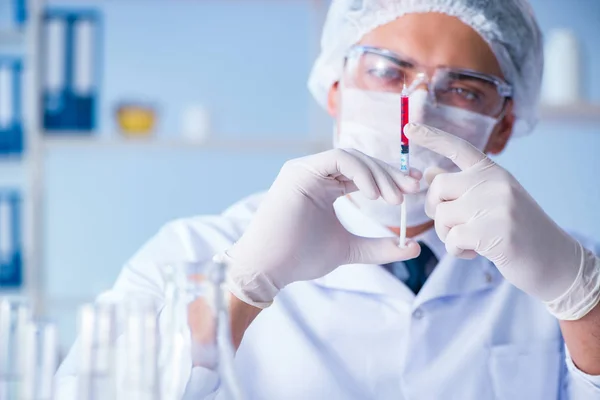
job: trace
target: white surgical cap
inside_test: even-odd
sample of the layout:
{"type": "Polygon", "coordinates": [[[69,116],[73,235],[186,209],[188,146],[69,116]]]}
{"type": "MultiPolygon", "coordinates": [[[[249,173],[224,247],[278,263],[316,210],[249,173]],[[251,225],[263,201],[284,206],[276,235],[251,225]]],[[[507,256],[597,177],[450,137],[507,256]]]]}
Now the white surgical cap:
{"type": "Polygon", "coordinates": [[[456,17],[476,31],[488,43],[496,57],[506,79],[513,87],[514,113],[517,118],[515,133],[528,133],[533,129],[537,121],[537,111],[543,67],[543,47],[541,33],[531,8],[527,0],[333,0],[324,26],[321,43],[321,52],[314,65],[308,83],[310,91],[321,106],[326,107],[328,93],[332,85],[341,78],[346,54],[351,46],[359,42],[365,34],[404,15],[414,13],[437,12],[456,17]]]}

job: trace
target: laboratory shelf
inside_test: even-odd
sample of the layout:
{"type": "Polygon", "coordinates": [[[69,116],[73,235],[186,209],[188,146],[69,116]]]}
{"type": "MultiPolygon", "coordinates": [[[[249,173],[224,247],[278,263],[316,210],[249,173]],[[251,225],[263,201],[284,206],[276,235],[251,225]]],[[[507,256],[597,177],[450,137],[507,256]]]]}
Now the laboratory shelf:
{"type": "Polygon", "coordinates": [[[24,30],[16,29],[0,29],[0,46],[8,45],[11,46],[20,46],[25,44],[25,40],[26,36],[24,30]]]}
{"type": "Polygon", "coordinates": [[[26,297],[26,293],[24,289],[25,288],[20,288],[16,289],[14,288],[0,287],[0,297],[9,298],[24,298],[26,297]]]}
{"type": "Polygon", "coordinates": [[[15,158],[16,159],[8,158],[0,158],[0,189],[8,187],[21,187],[25,184],[26,170],[27,166],[23,162],[21,159],[15,158]]]}
{"type": "Polygon", "coordinates": [[[568,105],[542,105],[540,108],[540,119],[543,121],[559,121],[563,120],[566,121],[595,122],[600,123],[600,103],[596,104],[583,102],[583,103],[568,105]]]}
{"type": "Polygon", "coordinates": [[[0,168],[4,168],[8,167],[13,168],[18,167],[22,167],[23,165],[23,156],[18,154],[9,154],[7,155],[0,155],[0,168]]]}
{"type": "Polygon", "coordinates": [[[323,151],[331,147],[331,142],[323,140],[293,140],[261,139],[212,139],[202,142],[198,142],[177,138],[151,138],[91,137],[85,137],[73,135],[68,136],[64,135],[54,135],[43,139],[45,149],[49,150],[69,148],[78,149],[106,149],[133,148],[143,150],[167,149],[188,150],[198,150],[205,149],[209,150],[254,151],[299,151],[314,152],[323,151]]]}

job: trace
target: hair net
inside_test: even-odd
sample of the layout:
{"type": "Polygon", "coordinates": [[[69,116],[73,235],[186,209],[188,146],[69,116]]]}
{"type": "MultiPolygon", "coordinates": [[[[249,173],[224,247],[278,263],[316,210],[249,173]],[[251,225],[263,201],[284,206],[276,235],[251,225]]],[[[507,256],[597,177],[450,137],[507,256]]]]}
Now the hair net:
{"type": "Polygon", "coordinates": [[[514,102],[513,112],[517,118],[515,134],[531,132],[537,121],[537,111],[543,67],[543,44],[540,30],[531,8],[527,0],[333,0],[323,31],[321,43],[321,52],[315,63],[308,82],[309,89],[321,106],[326,107],[328,92],[333,84],[341,78],[346,54],[350,47],[360,41],[363,36],[374,29],[407,14],[414,13],[437,12],[456,17],[476,31],[488,43],[496,57],[507,81],[512,84],[514,92],[513,96],[514,102]]]}

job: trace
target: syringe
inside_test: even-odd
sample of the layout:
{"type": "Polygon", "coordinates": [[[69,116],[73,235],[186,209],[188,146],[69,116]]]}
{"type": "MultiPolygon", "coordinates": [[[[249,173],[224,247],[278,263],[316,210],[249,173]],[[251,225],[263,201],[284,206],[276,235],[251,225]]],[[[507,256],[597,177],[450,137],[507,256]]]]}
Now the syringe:
{"type": "MultiPolygon", "coordinates": [[[[409,141],[405,134],[404,130],[409,121],[409,100],[408,93],[405,83],[401,95],[401,103],[400,107],[401,115],[401,143],[400,166],[400,170],[407,175],[409,174],[409,141]]],[[[401,218],[399,244],[400,247],[406,247],[406,197],[401,205],[401,218]]]]}

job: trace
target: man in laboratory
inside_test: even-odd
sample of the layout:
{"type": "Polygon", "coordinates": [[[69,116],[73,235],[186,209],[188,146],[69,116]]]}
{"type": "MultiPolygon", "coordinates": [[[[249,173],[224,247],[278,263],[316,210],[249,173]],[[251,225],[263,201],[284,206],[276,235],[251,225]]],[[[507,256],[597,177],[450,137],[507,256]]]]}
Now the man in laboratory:
{"type": "MultiPolygon", "coordinates": [[[[590,241],[567,233],[554,223],[512,175],[485,155],[501,153],[512,137],[533,130],[543,65],[541,34],[527,0],[333,0],[324,29],[321,50],[309,80],[310,91],[335,120],[334,149],[287,162],[268,192],[247,198],[219,215],[178,220],[165,226],[125,266],[110,295],[120,298],[144,293],[164,305],[164,285],[158,266],[167,262],[188,261],[210,262],[215,254],[223,254],[230,266],[229,278],[231,325],[237,350],[235,364],[243,387],[251,399],[504,399],[577,400],[600,398],[600,261],[596,255],[600,248],[590,241]],[[411,144],[411,173],[405,176],[398,170],[400,94],[405,83],[414,87],[410,97],[411,124],[405,129],[411,144]],[[409,241],[405,247],[398,247],[399,203],[406,202],[409,241]]],[[[181,395],[200,399],[219,392],[219,383],[188,356],[178,383],[181,395]]],[[[59,392],[68,393],[76,382],[77,345],[57,374],[59,392]]],[[[191,336],[203,327],[191,322],[191,336]]]]}

